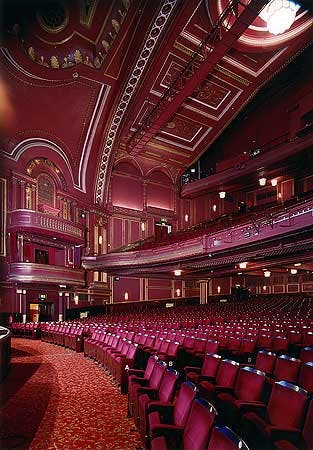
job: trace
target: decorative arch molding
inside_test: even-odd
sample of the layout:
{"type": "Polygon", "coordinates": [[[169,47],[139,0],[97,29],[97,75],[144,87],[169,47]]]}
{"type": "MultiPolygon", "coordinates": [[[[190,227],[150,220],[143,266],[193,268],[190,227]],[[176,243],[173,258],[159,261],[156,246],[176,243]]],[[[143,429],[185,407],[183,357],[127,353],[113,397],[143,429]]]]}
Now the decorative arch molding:
{"type": "MultiPolygon", "coordinates": [[[[12,154],[7,154],[7,157],[17,162],[23,156],[25,152],[38,147],[44,147],[49,149],[58,154],[64,162],[66,167],[73,186],[75,188],[82,191],[82,189],[74,183],[74,179],[71,165],[68,158],[63,149],[53,142],[43,138],[30,138],[20,142],[20,143],[15,146],[11,153],[12,154]]],[[[41,159],[40,157],[37,159],[41,159]]]]}
{"type": "Polygon", "coordinates": [[[127,81],[109,125],[103,141],[103,146],[101,150],[98,170],[95,187],[95,203],[99,205],[103,203],[108,185],[106,181],[108,172],[110,167],[110,161],[113,149],[116,144],[116,140],[120,127],[123,122],[123,118],[134,94],[141,80],[146,67],[151,58],[154,49],[161,38],[163,30],[172,16],[176,6],[177,0],[164,0],[161,5],[158,13],[141,50],[139,56],[127,81]]]}
{"type": "Polygon", "coordinates": [[[145,177],[146,177],[148,181],[150,176],[156,172],[160,172],[167,177],[172,184],[175,184],[175,181],[171,172],[166,167],[160,166],[159,166],[151,168],[146,174],[145,177]]]}
{"type": "Polygon", "coordinates": [[[134,167],[138,172],[140,176],[144,176],[143,170],[142,169],[139,163],[134,158],[130,158],[126,157],[123,156],[115,161],[113,168],[113,172],[115,170],[119,170],[118,167],[121,164],[128,164],[134,167]]]}
{"type": "Polygon", "coordinates": [[[42,173],[46,173],[52,177],[56,183],[58,187],[60,187],[63,191],[67,190],[66,182],[62,172],[58,166],[54,162],[47,158],[41,158],[35,158],[29,161],[26,167],[27,174],[34,178],[38,177],[42,173]]]}

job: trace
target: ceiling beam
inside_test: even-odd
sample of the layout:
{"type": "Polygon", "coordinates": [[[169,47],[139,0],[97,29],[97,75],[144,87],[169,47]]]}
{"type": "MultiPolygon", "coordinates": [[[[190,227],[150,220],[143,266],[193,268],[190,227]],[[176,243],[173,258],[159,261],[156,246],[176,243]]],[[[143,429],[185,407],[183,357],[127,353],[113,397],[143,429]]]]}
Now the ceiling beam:
{"type": "Polygon", "coordinates": [[[143,121],[143,123],[129,141],[128,146],[131,155],[135,155],[141,152],[147,142],[153,138],[156,134],[170,119],[197,87],[201,84],[238,40],[243,33],[252,23],[269,0],[251,0],[231,27],[220,38],[220,31],[227,22],[233,13],[234,4],[238,4],[238,0],[230,3],[229,7],[225,9],[212,29],[206,38],[200,45],[195,53],[180,75],[171,86],[167,89],[162,97],[153,109],[143,121]],[[198,55],[202,55],[200,63],[198,55]],[[197,59],[197,66],[195,63],[197,59]]]}

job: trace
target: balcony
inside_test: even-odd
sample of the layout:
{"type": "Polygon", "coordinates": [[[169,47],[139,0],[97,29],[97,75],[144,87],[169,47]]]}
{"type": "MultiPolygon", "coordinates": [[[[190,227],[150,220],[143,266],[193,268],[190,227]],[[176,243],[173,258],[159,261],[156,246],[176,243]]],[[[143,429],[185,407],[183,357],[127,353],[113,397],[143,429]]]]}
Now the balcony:
{"type": "Polygon", "coordinates": [[[11,263],[10,265],[9,280],[16,282],[52,284],[62,284],[80,286],[85,286],[84,271],[79,269],[75,269],[59,266],[41,264],[21,262],[11,263]]]}
{"type": "Polygon", "coordinates": [[[8,213],[8,231],[26,231],[40,234],[44,231],[45,236],[49,234],[60,239],[65,239],[70,242],[82,244],[84,241],[84,228],[77,224],[73,224],[72,222],[47,214],[35,211],[24,209],[15,210],[8,213]]]}

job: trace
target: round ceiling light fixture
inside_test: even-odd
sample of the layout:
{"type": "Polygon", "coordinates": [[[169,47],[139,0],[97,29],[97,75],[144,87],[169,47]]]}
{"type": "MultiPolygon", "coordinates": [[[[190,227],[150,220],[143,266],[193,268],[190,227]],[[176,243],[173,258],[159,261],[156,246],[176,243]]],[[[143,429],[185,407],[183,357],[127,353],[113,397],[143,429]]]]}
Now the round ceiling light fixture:
{"type": "Polygon", "coordinates": [[[267,24],[268,31],[272,34],[277,35],[283,33],[291,27],[295,20],[297,12],[300,6],[297,2],[290,0],[273,0],[267,4],[260,14],[260,16],[267,24]]]}

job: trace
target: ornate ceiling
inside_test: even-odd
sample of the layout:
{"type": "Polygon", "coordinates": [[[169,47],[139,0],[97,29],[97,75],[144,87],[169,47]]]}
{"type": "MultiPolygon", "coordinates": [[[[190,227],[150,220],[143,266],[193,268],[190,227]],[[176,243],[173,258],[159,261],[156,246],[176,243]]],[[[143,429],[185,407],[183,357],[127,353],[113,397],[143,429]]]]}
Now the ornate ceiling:
{"type": "Polygon", "coordinates": [[[3,145],[3,151],[8,160],[18,161],[31,145],[42,146],[55,152],[73,181],[74,189],[79,189],[99,205],[105,203],[110,176],[116,157],[134,159],[141,166],[165,165],[175,181],[210,146],[239,112],[267,82],[312,41],[312,14],[302,8],[298,11],[295,23],[290,30],[278,36],[270,35],[259,13],[267,0],[241,1],[237,8],[230,8],[230,1],[180,0],[123,0],[107,1],[95,0],[15,1],[7,0],[4,4],[4,30],[0,56],[4,78],[8,85],[16,108],[16,119],[3,145]],[[224,10],[223,20],[218,19],[224,10]]]}

